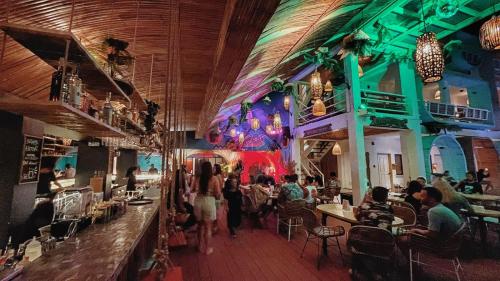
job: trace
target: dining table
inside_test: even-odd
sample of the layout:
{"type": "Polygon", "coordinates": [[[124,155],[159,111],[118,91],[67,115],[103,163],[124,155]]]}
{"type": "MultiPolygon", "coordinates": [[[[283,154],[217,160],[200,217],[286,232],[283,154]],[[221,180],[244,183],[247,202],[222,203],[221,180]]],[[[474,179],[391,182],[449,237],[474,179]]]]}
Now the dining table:
{"type": "Polygon", "coordinates": [[[500,203],[500,197],[499,195],[485,194],[476,193],[470,194],[462,193],[463,196],[469,200],[474,201],[499,201],[500,203]]]}
{"type": "MultiPolygon", "coordinates": [[[[344,209],[343,204],[319,204],[316,208],[322,215],[322,225],[326,226],[327,220],[328,217],[332,217],[338,220],[346,222],[352,225],[356,225],[360,223],[356,218],[354,214],[353,207],[349,205],[349,209],[344,209]]],[[[394,217],[393,226],[400,226],[404,223],[403,219],[398,217],[394,217]]],[[[327,241],[323,239],[323,254],[327,256],[327,241]]]]}
{"type": "Polygon", "coordinates": [[[487,238],[488,230],[486,224],[485,218],[489,218],[500,219],[500,211],[497,210],[485,209],[484,206],[476,205],[471,205],[472,209],[472,212],[468,212],[463,209],[464,214],[471,217],[475,217],[478,219],[478,223],[482,248],[484,253],[487,254],[488,250],[487,238]]]}

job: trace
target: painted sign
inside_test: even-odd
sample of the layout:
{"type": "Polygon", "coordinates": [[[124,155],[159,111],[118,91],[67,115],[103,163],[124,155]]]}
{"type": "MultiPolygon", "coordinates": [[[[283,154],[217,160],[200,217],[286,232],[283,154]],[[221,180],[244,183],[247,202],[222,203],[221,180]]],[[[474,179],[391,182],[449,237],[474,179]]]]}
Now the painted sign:
{"type": "Polygon", "coordinates": [[[24,183],[37,182],[39,178],[40,170],[41,157],[42,153],[43,142],[43,138],[36,137],[25,135],[23,148],[21,168],[19,183],[24,183]]]}

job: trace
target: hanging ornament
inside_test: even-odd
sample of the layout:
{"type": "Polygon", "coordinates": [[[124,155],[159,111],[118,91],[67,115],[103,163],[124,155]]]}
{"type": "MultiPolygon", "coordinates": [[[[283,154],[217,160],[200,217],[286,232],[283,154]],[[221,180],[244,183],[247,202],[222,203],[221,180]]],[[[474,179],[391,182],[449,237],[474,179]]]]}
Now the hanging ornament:
{"type": "Polygon", "coordinates": [[[277,111],[274,115],[273,124],[274,128],[277,130],[281,129],[282,125],[280,113],[278,112],[277,111]]]}
{"type": "Polygon", "coordinates": [[[322,116],[326,114],[326,108],[322,100],[320,99],[316,99],[314,102],[313,106],[312,111],[313,116],[322,116]]]}
{"type": "Polygon", "coordinates": [[[288,95],[284,96],[283,104],[284,108],[284,109],[288,111],[290,107],[290,97],[291,96],[288,95]]]}
{"type": "Polygon", "coordinates": [[[324,92],[329,92],[327,93],[333,92],[333,88],[332,84],[330,80],[328,80],[325,85],[324,88],[324,92]]]}
{"type": "Polygon", "coordinates": [[[236,137],[236,135],[237,133],[235,128],[232,128],[230,131],[230,135],[232,138],[236,137]]]}
{"type": "Polygon", "coordinates": [[[500,16],[493,15],[491,19],[487,21],[481,26],[479,35],[482,48],[486,50],[495,50],[500,49],[500,16]]]}
{"type": "Polygon", "coordinates": [[[341,155],[342,153],[342,151],[340,145],[336,142],[332,149],[332,154],[335,155],[341,155]]]}
{"type": "Polygon", "coordinates": [[[435,82],[441,80],[444,69],[444,60],[442,50],[437,39],[436,40],[436,35],[432,32],[426,32],[417,38],[417,43],[415,56],[416,68],[418,73],[422,79],[426,83],[435,82]]]}
{"type": "Polygon", "coordinates": [[[274,130],[273,125],[269,124],[267,125],[266,126],[266,132],[268,135],[272,135],[274,134],[274,130]]]}
{"type": "Polygon", "coordinates": [[[255,117],[251,119],[251,127],[253,130],[257,130],[260,129],[260,120],[257,118],[255,117]]]}
{"type": "Polygon", "coordinates": [[[244,133],[242,131],[239,135],[239,139],[238,139],[240,144],[244,144],[243,143],[245,139],[244,133]]]}
{"type": "Polygon", "coordinates": [[[311,76],[311,83],[310,83],[312,99],[320,99],[322,95],[323,91],[323,86],[321,80],[320,73],[316,70],[311,76]]]}

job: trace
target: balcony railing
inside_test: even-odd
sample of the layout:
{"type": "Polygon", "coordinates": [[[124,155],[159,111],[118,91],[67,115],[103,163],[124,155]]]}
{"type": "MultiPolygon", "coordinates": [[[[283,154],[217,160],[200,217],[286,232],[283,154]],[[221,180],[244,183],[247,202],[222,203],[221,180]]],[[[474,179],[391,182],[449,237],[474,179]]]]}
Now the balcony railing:
{"type": "Polygon", "coordinates": [[[340,92],[336,92],[332,95],[323,100],[326,110],[326,114],[322,116],[314,116],[312,112],[313,105],[307,106],[302,104],[302,109],[298,115],[298,121],[299,125],[302,125],[336,115],[346,112],[346,98],[345,91],[340,92]]]}
{"type": "Polygon", "coordinates": [[[405,96],[398,94],[378,91],[366,89],[361,89],[361,101],[366,107],[369,112],[373,112],[387,114],[404,115],[408,115],[405,100],[405,96]]]}
{"type": "Polygon", "coordinates": [[[460,121],[488,121],[490,112],[489,110],[469,107],[465,106],[440,103],[430,102],[426,101],[425,106],[426,110],[432,115],[437,117],[450,119],[460,121]]]}

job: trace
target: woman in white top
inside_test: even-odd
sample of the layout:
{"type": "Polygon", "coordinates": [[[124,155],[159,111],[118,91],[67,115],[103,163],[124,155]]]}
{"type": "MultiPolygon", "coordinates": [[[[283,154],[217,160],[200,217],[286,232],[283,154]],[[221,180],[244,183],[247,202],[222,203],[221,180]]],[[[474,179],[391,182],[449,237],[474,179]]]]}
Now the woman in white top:
{"type": "Polygon", "coordinates": [[[194,201],[194,213],[198,221],[198,238],[199,244],[198,248],[200,252],[208,255],[213,252],[213,248],[209,247],[210,243],[209,242],[212,230],[212,224],[216,217],[216,199],[220,198],[221,192],[221,188],[219,184],[219,180],[213,175],[211,162],[204,162],[201,166],[201,173],[199,178],[196,182],[195,187],[197,195],[194,201]]]}

